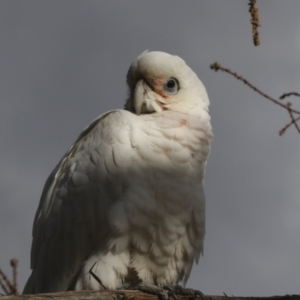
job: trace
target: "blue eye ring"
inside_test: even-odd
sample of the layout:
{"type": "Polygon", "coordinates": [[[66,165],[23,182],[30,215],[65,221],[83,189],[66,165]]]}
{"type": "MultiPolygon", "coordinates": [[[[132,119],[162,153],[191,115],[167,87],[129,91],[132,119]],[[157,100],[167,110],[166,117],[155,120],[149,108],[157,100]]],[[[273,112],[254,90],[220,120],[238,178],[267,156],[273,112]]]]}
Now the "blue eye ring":
{"type": "Polygon", "coordinates": [[[179,89],[178,83],[177,79],[174,78],[172,77],[168,79],[164,85],[164,89],[168,94],[173,95],[177,93],[179,89]]]}

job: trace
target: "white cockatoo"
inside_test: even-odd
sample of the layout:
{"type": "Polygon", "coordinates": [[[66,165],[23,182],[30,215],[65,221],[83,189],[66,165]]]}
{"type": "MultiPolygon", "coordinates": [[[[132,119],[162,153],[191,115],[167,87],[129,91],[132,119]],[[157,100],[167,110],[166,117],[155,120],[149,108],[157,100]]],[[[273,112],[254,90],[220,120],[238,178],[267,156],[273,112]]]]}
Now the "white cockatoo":
{"type": "Polygon", "coordinates": [[[129,96],[124,109],[110,111],[100,116],[84,130],[53,171],[46,182],[34,220],[31,259],[32,273],[24,289],[24,294],[78,290],[121,289],[132,283],[137,283],[161,287],[187,281],[194,261],[198,262],[203,249],[203,243],[205,232],[205,199],[203,187],[204,172],[212,138],[212,132],[209,113],[209,100],[204,86],[197,76],[180,57],[161,52],[143,52],[130,66],[127,76],[129,96]]]}

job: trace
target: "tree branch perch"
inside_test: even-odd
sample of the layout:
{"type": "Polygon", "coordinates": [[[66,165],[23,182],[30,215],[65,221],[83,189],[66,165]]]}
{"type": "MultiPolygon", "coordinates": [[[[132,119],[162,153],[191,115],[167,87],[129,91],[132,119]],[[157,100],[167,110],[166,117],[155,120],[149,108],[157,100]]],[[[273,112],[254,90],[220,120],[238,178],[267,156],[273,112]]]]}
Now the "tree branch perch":
{"type": "MultiPolygon", "coordinates": [[[[42,294],[28,295],[20,295],[6,296],[0,297],[1,300],[47,300],[51,299],[56,300],[64,300],[62,299],[71,300],[135,300],[157,300],[158,298],[153,295],[147,294],[137,291],[127,291],[120,290],[116,291],[73,291],[57,293],[42,294]]],[[[205,296],[205,300],[300,300],[300,295],[287,295],[283,296],[261,297],[246,297],[224,296],[205,296]]],[[[178,296],[178,300],[189,300],[189,296],[178,296]]]]}

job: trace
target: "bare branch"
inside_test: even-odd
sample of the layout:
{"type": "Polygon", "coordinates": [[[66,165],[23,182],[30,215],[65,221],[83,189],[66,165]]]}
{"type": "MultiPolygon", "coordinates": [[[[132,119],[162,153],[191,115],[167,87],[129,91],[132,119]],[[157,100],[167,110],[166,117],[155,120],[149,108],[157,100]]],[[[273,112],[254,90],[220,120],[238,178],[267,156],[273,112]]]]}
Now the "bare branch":
{"type": "Polygon", "coordinates": [[[0,269],[0,283],[1,287],[3,290],[7,295],[11,294],[12,286],[12,284],[4,272],[0,269]]]}
{"type": "Polygon", "coordinates": [[[252,32],[253,38],[253,42],[255,46],[261,45],[260,44],[260,40],[259,36],[258,27],[261,26],[259,22],[259,11],[257,7],[255,7],[256,3],[256,0],[249,0],[249,11],[251,15],[252,32]]]}
{"type": "Polygon", "coordinates": [[[285,93],[281,96],[278,98],[282,100],[283,99],[286,97],[292,96],[296,96],[300,97],[300,94],[296,92],[288,92],[290,93],[285,93]]]}
{"type": "Polygon", "coordinates": [[[297,118],[293,120],[289,123],[284,126],[279,132],[279,134],[280,136],[284,134],[287,129],[296,122],[300,120],[300,117],[297,118]]]}
{"type": "Polygon", "coordinates": [[[12,293],[16,295],[18,295],[19,294],[17,288],[17,274],[18,260],[16,259],[11,259],[10,262],[11,266],[13,270],[13,284],[12,289],[13,287],[12,293]]]}
{"type": "MultiPolygon", "coordinates": [[[[300,133],[300,129],[298,125],[296,120],[300,118],[299,117],[296,119],[294,118],[293,113],[291,110],[288,110],[290,116],[292,121],[291,120],[292,125],[293,123],[296,129],[297,129],[298,133],[300,133]]],[[[289,103],[288,103],[288,104],[292,105],[289,103]]]]}
{"type": "Polygon", "coordinates": [[[17,288],[17,272],[18,260],[16,259],[11,259],[10,264],[12,268],[13,274],[13,282],[10,281],[10,280],[4,272],[3,272],[0,267],[0,286],[6,295],[17,295],[19,294],[17,288]]]}
{"type": "MultiPolygon", "coordinates": [[[[279,131],[279,135],[283,135],[288,128],[293,124],[300,135],[300,128],[297,123],[300,119],[300,117],[295,118],[294,114],[299,116],[300,115],[300,111],[292,108],[292,104],[289,102],[285,103],[285,104],[263,92],[240,75],[227,68],[223,67],[223,66],[216,62],[212,64],[211,63],[210,68],[216,72],[220,70],[222,71],[230,74],[237,79],[243,82],[256,92],[265,98],[271,101],[277,105],[287,110],[291,119],[291,122],[287,124],[279,131]]],[[[296,92],[290,92],[292,93],[287,93],[282,95],[279,99],[284,99],[285,97],[293,95],[295,96],[299,96],[300,98],[300,94],[296,92]]]]}
{"type": "MultiPolygon", "coordinates": [[[[9,293],[9,287],[7,287],[5,281],[4,280],[0,278],[0,286],[6,295],[10,294],[9,293]]],[[[1,270],[0,268],[0,272],[3,272],[1,270]]]]}

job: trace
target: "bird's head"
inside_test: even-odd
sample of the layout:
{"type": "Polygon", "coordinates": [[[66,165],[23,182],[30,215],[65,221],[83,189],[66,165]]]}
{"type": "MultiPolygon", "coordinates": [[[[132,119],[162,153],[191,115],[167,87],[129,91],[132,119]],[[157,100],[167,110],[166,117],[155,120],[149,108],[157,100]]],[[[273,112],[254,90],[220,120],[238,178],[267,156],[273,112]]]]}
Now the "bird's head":
{"type": "Polygon", "coordinates": [[[160,112],[164,110],[187,112],[195,111],[198,109],[208,110],[209,100],[204,86],[197,76],[192,70],[180,57],[163,52],[149,52],[145,51],[132,63],[127,74],[127,83],[129,87],[129,97],[125,105],[125,109],[137,114],[144,114],[156,112],[160,112]]]}

